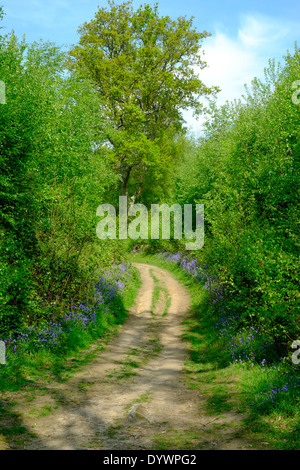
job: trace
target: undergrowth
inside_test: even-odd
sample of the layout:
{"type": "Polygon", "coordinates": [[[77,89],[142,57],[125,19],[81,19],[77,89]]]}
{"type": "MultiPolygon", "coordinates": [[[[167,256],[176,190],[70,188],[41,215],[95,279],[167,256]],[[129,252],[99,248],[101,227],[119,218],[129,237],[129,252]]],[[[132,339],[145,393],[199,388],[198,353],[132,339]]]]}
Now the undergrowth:
{"type": "Polygon", "coordinates": [[[168,270],[189,289],[191,297],[191,313],[184,323],[184,338],[189,346],[189,359],[186,363],[185,367],[190,387],[199,389],[206,397],[206,412],[221,413],[233,409],[244,414],[244,435],[253,445],[279,450],[300,450],[300,379],[299,366],[293,364],[290,356],[280,357],[272,348],[272,344],[267,342],[254,329],[242,330],[236,327],[235,321],[224,323],[222,298],[219,294],[219,287],[217,281],[210,282],[209,274],[192,259],[179,253],[144,254],[140,252],[129,257],[136,262],[148,263],[168,270]]]}

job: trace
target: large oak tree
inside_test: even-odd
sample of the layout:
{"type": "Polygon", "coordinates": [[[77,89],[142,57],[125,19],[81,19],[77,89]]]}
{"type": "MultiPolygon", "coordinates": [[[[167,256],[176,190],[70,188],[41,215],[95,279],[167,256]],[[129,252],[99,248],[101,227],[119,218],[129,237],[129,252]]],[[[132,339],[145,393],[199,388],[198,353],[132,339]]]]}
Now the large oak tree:
{"type": "MultiPolygon", "coordinates": [[[[201,46],[202,40],[210,35],[206,31],[198,32],[193,26],[193,18],[189,19],[183,17],[173,20],[168,16],[160,17],[157,3],[153,7],[146,4],[134,11],[131,0],[118,5],[109,0],[109,8],[99,8],[92,20],[86,23],[79,29],[80,37],[79,42],[69,52],[71,69],[76,69],[85,76],[92,79],[103,99],[103,112],[106,118],[105,132],[113,157],[121,176],[121,193],[127,195],[130,175],[134,173],[144,176],[150,168],[152,178],[168,165],[172,158],[172,147],[165,144],[173,136],[184,132],[183,110],[192,108],[197,116],[203,109],[199,98],[216,92],[217,88],[210,88],[204,85],[195,71],[195,67],[203,69],[207,63],[202,59],[201,46]]],[[[141,186],[145,178],[139,178],[141,186]]]]}

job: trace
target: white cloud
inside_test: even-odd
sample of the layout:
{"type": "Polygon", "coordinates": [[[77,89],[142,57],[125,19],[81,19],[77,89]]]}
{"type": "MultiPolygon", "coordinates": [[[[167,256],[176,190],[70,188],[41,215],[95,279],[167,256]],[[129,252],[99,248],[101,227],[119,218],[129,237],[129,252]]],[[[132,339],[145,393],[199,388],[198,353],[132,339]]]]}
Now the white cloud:
{"type": "MultiPolygon", "coordinates": [[[[198,71],[201,80],[208,86],[218,86],[221,90],[217,96],[217,103],[221,105],[228,101],[240,98],[245,91],[244,84],[250,84],[252,79],[256,76],[261,76],[265,65],[264,61],[258,58],[254,51],[245,46],[239,39],[232,39],[221,31],[217,31],[215,35],[208,39],[204,47],[205,53],[204,57],[207,63],[207,68],[198,71]]],[[[192,117],[192,112],[184,112],[184,117],[189,125],[194,131],[199,132],[203,122],[203,118],[197,120],[192,117]]]]}
{"type": "Polygon", "coordinates": [[[244,90],[244,84],[248,83],[253,79],[255,75],[260,74],[263,66],[263,64],[257,57],[254,51],[247,49],[238,41],[231,39],[223,33],[218,31],[207,44],[205,48],[205,55],[208,67],[201,72],[201,78],[206,85],[216,85],[220,87],[222,91],[219,95],[219,101],[225,102],[226,100],[230,101],[240,96],[244,90]]]}
{"type": "MultiPolygon", "coordinates": [[[[204,58],[208,66],[203,70],[198,71],[201,80],[208,86],[219,86],[222,91],[218,94],[217,103],[221,105],[228,101],[241,98],[245,91],[245,85],[251,85],[251,81],[256,77],[264,80],[264,70],[268,65],[269,59],[277,58],[279,61],[293,42],[290,34],[295,30],[296,24],[291,30],[291,24],[284,23],[280,24],[279,20],[259,15],[242,15],[240,19],[240,23],[235,37],[231,37],[218,27],[213,35],[204,42],[203,46],[205,53],[204,58]]],[[[202,117],[198,122],[192,117],[192,112],[185,112],[184,117],[189,125],[194,131],[199,132],[203,121],[202,117]]]]}
{"type": "Polygon", "coordinates": [[[238,36],[242,44],[243,44],[247,47],[269,47],[273,45],[273,43],[285,38],[288,37],[291,28],[289,25],[280,23],[277,19],[262,16],[244,15],[241,18],[242,26],[238,32],[238,36]]]}

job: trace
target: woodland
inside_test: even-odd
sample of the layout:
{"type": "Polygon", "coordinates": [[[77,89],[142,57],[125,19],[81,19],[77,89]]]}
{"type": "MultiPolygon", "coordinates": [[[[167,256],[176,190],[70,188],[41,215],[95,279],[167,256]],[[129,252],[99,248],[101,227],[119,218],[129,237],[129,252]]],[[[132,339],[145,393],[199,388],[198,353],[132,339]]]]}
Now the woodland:
{"type": "MultiPolygon", "coordinates": [[[[294,436],[299,435],[299,367],[293,342],[300,340],[299,314],[300,300],[299,288],[300,272],[299,266],[300,112],[296,83],[300,78],[300,50],[297,45],[278,64],[272,59],[266,64],[264,81],[254,78],[239,100],[217,107],[218,76],[215,87],[208,87],[201,80],[201,72],[206,66],[202,50],[209,33],[196,31],[192,19],[161,17],[157,6],[144,5],[135,11],[130,1],[119,4],[109,1],[107,7],[99,8],[92,20],[79,27],[79,41],[67,52],[54,43],[42,42],[30,44],[12,34],[0,34],[0,80],[5,83],[5,103],[0,104],[0,338],[6,345],[7,367],[1,366],[0,383],[3,390],[20,377],[23,362],[42,349],[61,356],[80,346],[84,334],[93,341],[121,321],[123,295],[137,279],[130,260],[133,252],[157,257],[177,266],[193,278],[199,289],[207,289],[210,326],[223,352],[225,364],[237,362],[248,367],[273,368],[278,401],[265,398],[263,408],[266,413],[278,406],[294,419],[294,436]],[[156,204],[204,205],[205,238],[202,250],[185,251],[185,239],[99,239],[96,234],[97,208],[102,203],[118,207],[119,196],[128,196],[129,203],[156,204]],[[183,111],[188,109],[206,117],[201,136],[193,136],[183,118],[183,111]]],[[[5,25],[5,12],[1,9],[1,22],[5,25]]]]}

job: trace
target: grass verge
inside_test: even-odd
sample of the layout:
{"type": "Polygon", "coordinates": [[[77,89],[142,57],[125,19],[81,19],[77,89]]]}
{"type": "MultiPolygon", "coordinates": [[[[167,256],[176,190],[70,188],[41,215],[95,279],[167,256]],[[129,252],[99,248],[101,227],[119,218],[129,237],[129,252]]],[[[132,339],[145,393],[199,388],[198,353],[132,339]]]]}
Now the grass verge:
{"type": "MultiPolygon", "coordinates": [[[[287,450],[300,450],[300,383],[299,370],[289,360],[278,364],[260,364],[233,362],[230,357],[227,345],[216,329],[206,291],[200,282],[196,282],[186,273],[174,263],[167,263],[162,259],[154,255],[135,254],[130,256],[131,261],[154,265],[170,271],[189,291],[191,298],[191,311],[183,326],[183,337],[189,348],[189,359],[185,365],[186,376],[189,387],[199,390],[202,398],[200,406],[207,414],[218,415],[229,413],[239,413],[243,415],[242,425],[239,431],[240,436],[256,449],[287,450]]],[[[186,448],[186,437],[176,435],[176,448],[186,448]]],[[[169,444],[161,442],[161,447],[157,442],[158,448],[166,448],[169,444]]]]}
{"type": "MultiPolygon", "coordinates": [[[[46,384],[52,381],[61,382],[66,380],[77,370],[87,365],[99,351],[105,347],[110,338],[118,332],[119,327],[126,319],[130,308],[133,304],[141,284],[138,271],[134,268],[122,294],[114,296],[109,303],[103,305],[96,314],[96,320],[89,328],[85,328],[78,322],[74,322],[71,333],[62,343],[60,348],[53,350],[49,348],[30,349],[29,346],[18,354],[7,354],[6,364],[0,365],[0,450],[27,449],[27,444],[34,435],[31,429],[27,429],[23,424],[22,415],[14,408],[19,402],[21,392],[23,402],[32,401],[37,394],[43,394],[46,384]]],[[[45,416],[53,411],[53,406],[47,404],[39,410],[33,410],[37,417],[45,416]]],[[[83,382],[79,387],[83,391],[91,383],[83,382]]]]}
{"type": "Polygon", "coordinates": [[[34,387],[36,383],[44,383],[53,379],[60,381],[66,380],[74,371],[88,363],[100,349],[104,348],[109,338],[117,333],[119,327],[127,318],[128,310],[133,304],[141,283],[137,270],[134,268],[122,295],[114,295],[108,303],[101,304],[95,315],[95,320],[86,326],[81,321],[74,321],[71,326],[64,334],[61,341],[56,348],[46,347],[35,347],[34,341],[30,340],[19,352],[15,353],[8,351],[5,364],[0,364],[0,392],[17,391],[29,387],[34,387]]]}

